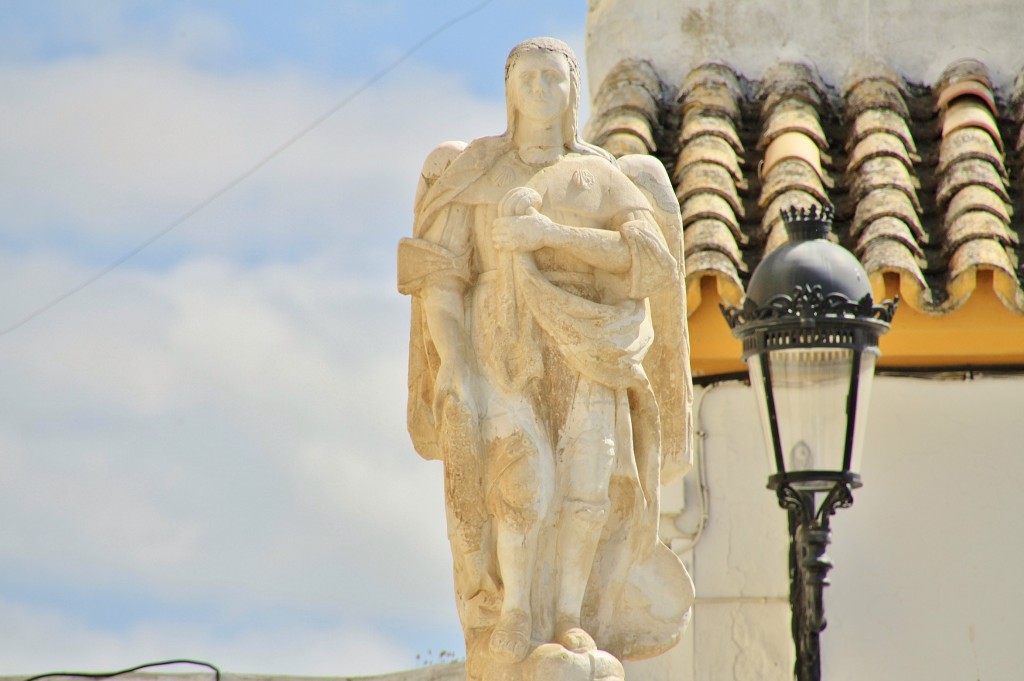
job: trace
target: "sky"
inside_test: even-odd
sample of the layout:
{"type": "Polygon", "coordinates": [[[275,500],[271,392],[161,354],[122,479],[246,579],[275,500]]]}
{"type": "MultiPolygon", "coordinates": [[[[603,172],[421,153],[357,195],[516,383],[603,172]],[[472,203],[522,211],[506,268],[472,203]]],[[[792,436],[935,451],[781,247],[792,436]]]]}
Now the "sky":
{"type": "Polygon", "coordinates": [[[346,98],[441,24],[480,5],[480,0],[119,1],[0,0],[0,327],[0,480],[0,676],[60,670],[112,670],[166,658],[198,658],[233,672],[300,675],[366,675],[410,668],[446,649],[462,654],[445,529],[440,464],[419,459],[405,430],[405,377],[409,302],[395,291],[395,244],[411,230],[413,195],[421,161],[438,142],[499,133],[504,129],[503,64],[510,47],[537,34],[558,36],[582,52],[585,0],[496,0],[436,37],[264,166],[113,270],[25,323],[20,322],[91,278],[213,196],[346,98]]]}

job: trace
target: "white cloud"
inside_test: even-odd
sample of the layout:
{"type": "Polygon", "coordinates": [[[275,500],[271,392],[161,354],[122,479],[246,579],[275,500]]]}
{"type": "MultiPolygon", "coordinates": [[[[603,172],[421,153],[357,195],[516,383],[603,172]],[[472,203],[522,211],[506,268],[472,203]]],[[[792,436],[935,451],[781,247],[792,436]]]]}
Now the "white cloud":
{"type": "MultiPolygon", "coordinates": [[[[410,69],[406,76],[371,90],[229,196],[144,254],[0,341],[0,509],[7,529],[0,536],[0,628],[0,668],[11,670],[93,665],[112,667],[190,650],[239,671],[345,675],[386,671],[412,665],[411,653],[458,645],[438,465],[417,458],[404,430],[408,303],[394,291],[394,243],[409,230],[411,200],[420,161],[437,141],[500,132],[504,106],[474,99],[453,78],[410,69]],[[288,612],[290,627],[255,630],[169,615],[133,615],[119,628],[58,604],[66,593],[110,601],[105,618],[116,621],[128,602],[199,604],[231,620],[276,610],[288,612]]],[[[0,198],[6,209],[0,220],[0,327],[93,274],[96,263],[145,237],[332,104],[342,92],[297,73],[211,76],[151,55],[122,53],[0,68],[6,106],[0,114],[0,198]]]]}
{"type": "MultiPolygon", "coordinates": [[[[347,626],[308,627],[257,623],[243,627],[226,635],[202,623],[150,622],[116,634],[105,632],[53,608],[28,606],[0,600],[0,667],[20,673],[43,673],[51,671],[88,670],[108,671],[151,661],[186,657],[211,662],[225,671],[239,673],[341,676],[379,673],[383,670],[397,670],[414,666],[416,651],[396,645],[378,633],[363,627],[347,626]]],[[[162,667],[153,671],[203,672],[202,668],[190,666],[162,667]]]]}
{"type": "MultiPolygon", "coordinates": [[[[62,240],[76,245],[83,237],[101,246],[132,244],[142,240],[239,175],[358,86],[321,83],[297,72],[221,75],[198,72],[173,60],[142,53],[122,53],[0,68],[6,106],[0,111],[0,153],[7,160],[0,171],[0,200],[5,204],[4,233],[32,244],[62,240]]],[[[432,145],[453,136],[472,137],[500,131],[504,112],[499,103],[484,103],[466,94],[457,79],[410,68],[384,85],[370,89],[218,203],[181,228],[168,241],[190,247],[258,253],[298,251],[305,254],[348,245],[356,238],[368,243],[383,228],[402,229],[407,225],[419,162],[432,145]]]]}

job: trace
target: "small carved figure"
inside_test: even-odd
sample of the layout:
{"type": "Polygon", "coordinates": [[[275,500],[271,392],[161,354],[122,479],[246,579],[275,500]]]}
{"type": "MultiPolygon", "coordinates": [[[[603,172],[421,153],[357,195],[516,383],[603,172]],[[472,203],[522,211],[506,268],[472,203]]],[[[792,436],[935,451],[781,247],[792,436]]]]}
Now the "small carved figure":
{"type": "Polygon", "coordinates": [[[656,655],[676,643],[693,599],[692,583],[680,561],[658,538],[659,488],[664,470],[684,473],[689,461],[690,385],[679,209],[663,166],[651,156],[616,159],[579,139],[576,115],[580,90],[578,64],[568,45],[541,37],[514,47],[505,66],[508,127],[503,135],[438,146],[425,163],[416,198],[414,236],[399,246],[399,290],[413,296],[409,376],[409,430],[418,453],[428,459],[442,459],[458,609],[465,634],[469,679],[523,678],[554,660],[611,654],[619,659],[656,655]],[[552,643],[572,655],[552,655],[552,643]]]}

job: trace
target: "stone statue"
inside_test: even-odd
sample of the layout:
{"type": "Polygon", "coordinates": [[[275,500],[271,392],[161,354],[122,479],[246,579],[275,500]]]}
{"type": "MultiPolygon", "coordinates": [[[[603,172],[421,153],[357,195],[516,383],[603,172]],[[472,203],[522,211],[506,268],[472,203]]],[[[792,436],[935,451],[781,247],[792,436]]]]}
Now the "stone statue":
{"type": "Polygon", "coordinates": [[[414,236],[399,245],[399,290],[413,297],[409,376],[409,430],[418,453],[428,459],[442,459],[458,609],[465,635],[469,679],[578,679],[622,677],[618,660],[656,655],[676,643],[693,599],[692,583],[679,559],[657,538],[662,473],[683,474],[689,463],[691,383],[689,372],[679,208],[664,168],[654,157],[615,158],[579,139],[577,113],[580,88],[578,64],[567,44],[543,37],[514,47],[505,66],[508,129],[502,135],[440,146],[427,158],[416,196],[414,236]]]}

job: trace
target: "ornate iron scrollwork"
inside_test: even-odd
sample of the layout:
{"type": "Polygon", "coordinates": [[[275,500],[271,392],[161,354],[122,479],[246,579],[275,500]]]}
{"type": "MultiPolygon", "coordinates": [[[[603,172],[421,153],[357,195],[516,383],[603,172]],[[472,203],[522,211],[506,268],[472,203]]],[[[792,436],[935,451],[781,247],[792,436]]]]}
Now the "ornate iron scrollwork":
{"type": "Polygon", "coordinates": [[[849,318],[872,319],[887,323],[891,323],[899,297],[876,305],[869,293],[857,302],[839,293],[824,294],[822,285],[803,285],[797,284],[791,295],[780,294],[773,297],[761,305],[747,297],[742,307],[719,305],[731,329],[754,322],[787,318],[849,318]]]}

